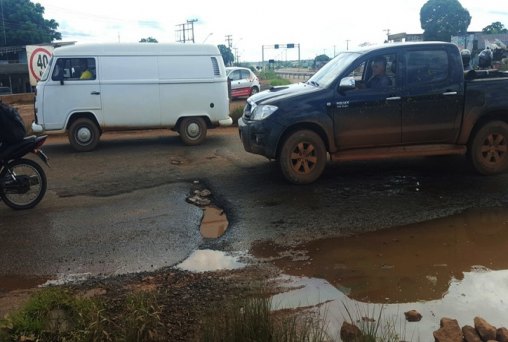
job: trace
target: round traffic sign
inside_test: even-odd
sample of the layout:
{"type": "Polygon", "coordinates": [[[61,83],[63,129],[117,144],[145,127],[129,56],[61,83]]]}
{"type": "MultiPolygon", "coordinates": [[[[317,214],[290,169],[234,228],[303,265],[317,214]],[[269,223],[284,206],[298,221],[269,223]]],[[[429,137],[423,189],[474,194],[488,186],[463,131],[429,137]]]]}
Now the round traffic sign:
{"type": "Polygon", "coordinates": [[[31,76],[35,78],[36,82],[40,80],[45,70],[49,63],[50,57],[51,59],[52,53],[48,49],[44,48],[37,48],[31,53],[30,57],[29,68],[31,76]]]}

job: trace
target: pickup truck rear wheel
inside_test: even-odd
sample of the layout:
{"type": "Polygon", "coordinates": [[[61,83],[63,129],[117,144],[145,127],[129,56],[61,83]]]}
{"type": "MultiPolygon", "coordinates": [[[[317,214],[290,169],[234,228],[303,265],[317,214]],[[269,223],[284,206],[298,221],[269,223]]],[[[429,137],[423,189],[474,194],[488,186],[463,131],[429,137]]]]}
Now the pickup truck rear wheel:
{"type": "Polygon", "coordinates": [[[292,133],[283,143],[279,158],[279,163],[283,174],[287,180],[295,184],[308,184],[313,182],[320,177],[326,165],[327,159],[327,154],[325,146],[320,136],[314,132],[309,130],[303,130],[292,133]]]}
{"type": "Polygon", "coordinates": [[[100,132],[95,122],[87,118],[79,118],[74,121],[70,126],[68,133],[69,141],[71,145],[76,151],[83,152],[87,152],[95,149],[99,141],[100,136],[100,132]]]}
{"type": "Polygon", "coordinates": [[[508,126],[505,122],[499,121],[493,121],[487,123],[478,130],[470,144],[469,149],[469,156],[472,164],[476,171],[484,175],[489,175],[501,173],[508,170],[508,126]]]}
{"type": "Polygon", "coordinates": [[[199,145],[205,140],[207,131],[207,127],[206,123],[204,119],[200,117],[189,117],[182,120],[179,126],[179,132],[181,140],[187,145],[199,145]]]}

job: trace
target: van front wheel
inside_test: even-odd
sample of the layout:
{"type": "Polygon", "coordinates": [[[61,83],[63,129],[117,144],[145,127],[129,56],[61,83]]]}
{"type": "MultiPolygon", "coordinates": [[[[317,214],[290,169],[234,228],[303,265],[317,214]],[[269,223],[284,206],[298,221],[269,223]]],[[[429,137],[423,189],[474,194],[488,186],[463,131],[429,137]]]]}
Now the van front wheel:
{"type": "Polygon", "coordinates": [[[200,117],[189,117],[182,120],[179,126],[179,133],[181,139],[185,145],[198,145],[202,143],[206,137],[207,130],[207,126],[205,120],[200,117]]]}
{"type": "Polygon", "coordinates": [[[69,129],[68,135],[69,141],[71,145],[76,151],[83,152],[87,152],[93,150],[97,145],[99,141],[100,135],[99,129],[95,123],[91,120],[87,118],[79,118],[72,123],[69,129]]]}

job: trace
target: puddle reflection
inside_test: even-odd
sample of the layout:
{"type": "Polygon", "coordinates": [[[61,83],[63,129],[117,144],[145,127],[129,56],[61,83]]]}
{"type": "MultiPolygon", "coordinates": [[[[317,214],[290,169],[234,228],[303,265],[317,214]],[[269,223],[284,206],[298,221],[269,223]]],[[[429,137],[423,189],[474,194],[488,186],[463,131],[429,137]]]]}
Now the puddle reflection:
{"type": "Polygon", "coordinates": [[[211,250],[196,250],[189,257],[177,266],[177,268],[193,272],[202,272],[237,269],[245,267],[245,264],[238,262],[236,257],[224,254],[224,252],[211,250]]]}
{"type": "MultiPolygon", "coordinates": [[[[252,248],[251,253],[258,258],[267,258],[287,274],[291,275],[325,279],[352,299],[368,302],[381,303],[407,303],[440,299],[449,292],[454,283],[463,279],[466,272],[484,277],[487,272],[470,272],[475,269],[508,270],[508,211],[504,208],[473,209],[459,215],[417,224],[379,231],[351,237],[317,240],[290,248],[270,243],[259,243],[252,248]]],[[[487,294],[482,291],[476,294],[481,298],[487,294]]],[[[508,292],[505,292],[503,298],[508,298],[508,292]]]]}

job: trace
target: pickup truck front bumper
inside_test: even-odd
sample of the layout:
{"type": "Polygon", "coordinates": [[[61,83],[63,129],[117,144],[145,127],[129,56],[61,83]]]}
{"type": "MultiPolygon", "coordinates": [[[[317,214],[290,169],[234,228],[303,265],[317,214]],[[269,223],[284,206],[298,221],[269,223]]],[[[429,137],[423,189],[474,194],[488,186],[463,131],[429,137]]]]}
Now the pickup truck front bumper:
{"type": "Polygon", "coordinates": [[[277,145],[282,127],[273,122],[269,122],[266,120],[255,121],[251,120],[245,120],[243,117],[238,120],[239,134],[245,150],[251,153],[262,155],[270,159],[276,159],[277,155],[277,145]]]}

